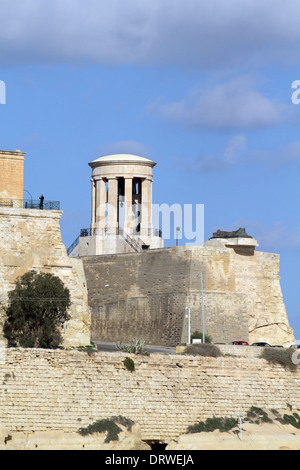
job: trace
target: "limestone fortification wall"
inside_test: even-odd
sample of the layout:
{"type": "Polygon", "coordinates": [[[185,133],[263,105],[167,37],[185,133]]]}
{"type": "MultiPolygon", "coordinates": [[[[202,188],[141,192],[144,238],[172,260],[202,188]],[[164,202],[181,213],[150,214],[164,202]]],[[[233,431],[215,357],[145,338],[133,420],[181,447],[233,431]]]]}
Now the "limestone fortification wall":
{"type": "MultiPolygon", "coordinates": [[[[48,272],[58,276],[70,290],[72,304],[70,311],[72,319],[68,324],[67,333],[67,345],[85,345],[90,343],[90,314],[87,299],[87,293],[85,283],[85,277],[81,260],[72,259],[67,256],[66,249],[62,241],[59,222],[62,212],[54,211],[0,207],[0,305],[6,305],[8,291],[13,289],[17,278],[29,270],[48,272]]],[[[4,312],[0,309],[0,324],[2,324],[4,312]]]]}
{"type": "MultiPolygon", "coordinates": [[[[61,212],[0,207],[0,301],[2,306],[6,304],[8,291],[14,287],[16,279],[30,269],[50,272],[59,276],[70,290],[72,302],[71,313],[72,319],[69,323],[67,333],[68,345],[88,344],[91,338],[95,341],[129,341],[136,337],[144,339],[148,344],[174,346],[188,341],[188,321],[186,317],[185,306],[191,307],[191,332],[202,329],[202,298],[200,276],[203,272],[205,333],[211,335],[214,342],[227,343],[236,340],[245,340],[249,342],[265,341],[271,344],[288,346],[295,341],[292,330],[289,326],[280,286],[279,255],[225,246],[178,247],[150,250],[134,253],[76,258],[69,258],[62,241],[59,223],[61,212]]],[[[0,309],[0,323],[3,322],[3,313],[0,309]]]]}
{"type": "Polygon", "coordinates": [[[121,415],[131,419],[140,425],[142,440],[160,439],[166,442],[184,433],[188,426],[212,416],[236,416],[238,412],[246,412],[253,406],[269,409],[295,411],[300,410],[300,370],[293,372],[280,366],[271,365],[263,359],[252,357],[227,357],[211,358],[176,355],[131,356],[135,364],[135,372],[128,371],[124,365],[125,354],[120,352],[112,353],[96,353],[89,355],[85,352],[75,351],[28,349],[0,349],[0,425],[11,432],[54,431],[75,432],[99,419],[121,415]]]}
{"type": "Polygon", "coordinates": [[[88,297],[92,318],[92,340],[97,341],[129,341],[135,337],[143,338],[148,344],[162,344],[168,346],[175,346],[188,340],[188,321],[186,317],[185,306],[191,307],[191,331],[202,330],[202,314],[201,271],[203,275],[205,332],[212,337],[214,342],[227,343],[237,340],[245,340],[249,342],[265,341],[275,345],[290,345],[295,341],[292,330],[289,326],[280,286],[279,269],[279,258],[277,254],[243,250],[224,246],[207,246],[201,247],[174,247],[129,254],[96,256],[82,258],[88,287],[88,297]]]}

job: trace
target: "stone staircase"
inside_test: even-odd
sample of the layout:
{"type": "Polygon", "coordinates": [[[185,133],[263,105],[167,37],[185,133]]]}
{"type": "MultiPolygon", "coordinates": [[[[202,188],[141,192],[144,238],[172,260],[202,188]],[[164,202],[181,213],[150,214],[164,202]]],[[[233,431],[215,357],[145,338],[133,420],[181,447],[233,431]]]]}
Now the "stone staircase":
{"type": "Polygon", "coordinates": [[[148,248],[149,246],[144,243],[139,237],[134,237],[136,238],[131,237],[125,232],[123,230],[122,236],[126,243],[136,252],[140,252],[148,248]]]}

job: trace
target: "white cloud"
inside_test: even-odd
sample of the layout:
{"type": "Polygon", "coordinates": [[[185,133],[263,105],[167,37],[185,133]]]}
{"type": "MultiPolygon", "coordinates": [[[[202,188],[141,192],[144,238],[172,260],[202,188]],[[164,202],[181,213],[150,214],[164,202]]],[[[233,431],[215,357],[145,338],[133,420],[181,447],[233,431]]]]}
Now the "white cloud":
{"type": "Polygon", "coordinates": [[[227,143],[225,147],[219,154],[209,155],[202,153],[189,165],[185,162],[184,168],[186,172],[197,171],[218,172],[226,170],[243,163],[252,167],[258,166],[261,171],[264,166],[267,170],[282,171],[282,168],[295,168],[300,166],[300,140],[285,145],[273,150],[260,150],[249,152],[246,145],[246,140],[244,135],[234,135],[227,143]]]}
{"type": "Polygon", "coordinates": [[[224,160],[230,165],[232,165],[236,163],[237,159],[237,157],[241,155],[245,150],[246,147],[245,142],[245,137],[241,135],[237,135],[232,138],[228,143],[224,151],[224,160]]]}
{"type": "Polygon", "coordinates": [[[108,1],[94,0],[13,0],[1,0],[0,60],[2,64],[9,63],[52,61],[70,61],[75,62],[85,60],[101,63],[151,65],[190,65],[205,68],[229,68],[242,65],[251,67],[255,64],[264,65],[271,63],[293,63],[299,52],[300,32],[299,26],[300,4],[298,0],[275,0],[271,3],[267,0],[212,0],[208,1],[190,0],[186,2],[179,0],[125,0],[112,0],[108,1]]]}
{"type": "Polygon", "coordinates": [[[136,155],[147,158],[150,158],[151,152],[145,145],[137,141],[133,140],[122,140],[124,141],[119,141],[108,145],[101,148],[99,153],[102,155],[119,154],[123,154],[121,153],[136,155]]]}
{"type": "Polygon", "coordinates": [[[184,171],[187,172],[203,171],[208,172],[217,172],[224,171],[230,168],[239,163],[243,157],[245,153],[246,147],[245,137],[242,135],[236,135],[229,140],[226,146],[222,152],[218,155],[201,155],[189,166],[185,161],[184,167],[184,171]]]}
{"type": "Polygon", "coordinates": [[[284,165],[288,165],[299,166],[300,162],[300,140],[298,140],[287,144],[276,149],[267,151],[255,151],[248,155],[247,159],[253,163],[262,164],[266,163],[269,169],[275,169],[284,165]]]}
{"type": "Polygon", "coordinates": [[[300,249],[300,224],[292,226],[286,221],[275,221],[268,225],[264,225],[259,222],[251,220],[238,220],[233,224],[231,229],[235,231],[237,227],[246,227],[247,233],[255,238],[258,242],[260,251],[267,251],[279,253],[285,251],[296,251],[300,249]]]}
{"type": "Polygon", "coordinates": [[[239,129],[248,130],[271,126],[279,122],[283,110],[283,106],[275,104],[261,92],[254,89],[255,85],[250,77],[242,77],[233,79],[221,84],[216,85],[204,91],[198,88],[193,90],[189,93],[188,97],[179,101],[167,104],[163,104],[158,101],[149,106],[149,110],[170,121],[180,123],[192,128],[206,129],[229,130],[239,129]]]}

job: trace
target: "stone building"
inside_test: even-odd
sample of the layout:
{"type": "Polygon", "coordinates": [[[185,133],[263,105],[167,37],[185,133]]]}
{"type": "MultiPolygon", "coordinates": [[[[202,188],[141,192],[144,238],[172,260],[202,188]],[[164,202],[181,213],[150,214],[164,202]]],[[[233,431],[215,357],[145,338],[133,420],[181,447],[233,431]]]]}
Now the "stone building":
{"type": "Polygon", "coordinates": [[[23,189],[24,167],[24,158],[27,153],[22,153],[19,149],[14,151],[0,151],[0,199],[10,199],[11,201],[16,200],[23,200],[23,189]]]}

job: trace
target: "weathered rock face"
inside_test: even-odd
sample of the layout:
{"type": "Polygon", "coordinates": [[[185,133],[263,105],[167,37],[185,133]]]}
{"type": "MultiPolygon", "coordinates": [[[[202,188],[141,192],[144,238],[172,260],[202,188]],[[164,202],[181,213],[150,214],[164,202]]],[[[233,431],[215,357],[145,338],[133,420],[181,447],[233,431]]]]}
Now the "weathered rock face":
{"type": "Polygon", "coordinates": [[[214,342],[227,343],[236,340],[245,340],[251,343],[262,341],[275,345],[290,345],[295,342],[293,331],[289,325],[280,286],[279,273],[279,258],[277,254],[257,252],[254,245],[241,245],[241,239],[236,246],[231,239],[224,243],[218,240],[206,244],[202,247],[175,247],[130,254],[97,256],[82,258],[87,282],[89,302],[92,318],[92,339],[96,341],[129,341],[134,337],[142,338],[149,344],[159,344],[173,347],[188,340],[188,319],[186,315],[185,306],[191,307],[191,332],[198,330],[202,331],[202,314],[204,312],[205,332],[211,336],[214,342]],[[201,272],[203,276],[203,312],[202,311],[201,272]]]}
{"type": "MultiPolygon", "coordinates": [[[[292,329],[289,324],[281,290],[279,272],[279,254],[260,252],[255,250],[256,241],[235,239],[221,241],[218,245],[207,241],[203,248],[192,250],[196,265],[199,259],[206,260],[206,289],[211,290],[216,293],[224,291],[232,294],[234,298],[239,297],[239,301],[244,305],[247,317],[247,325],[250,343],[259,342],[267,342],[274,345],[290,346],[295,340],[292,329]]],[[[229,306],[225,315],[229,315],[233,308],[229,306]]],[[[235,328],[233,323],[233,331],[238,334],[235,328]]]]}
{"type": "Polygon", "coordinates": [[[255,424],[243,423],[242,429],[242,438],[236,428],[234,432],[219,432],[218,430],[213,432],[193,434],[187,434],[180,436],[177,440],[170,443],[166,448],[166,450],[178,451],[183,450],[300,450],[300,431],[293,426],[285,424],[281,424],[278,421],[271,424],[255,424]]]}
{"type": "MultiPolygon", "coordinates": [[[[10,432],[5,429],[0,430],[0,450],[150,450],[150,446],[141,440],[140,426],[134,425],[131,431],[124,430],[118,435],[118,439],[106,442],[106,433],[96,433],[82,437],[79,433],[74,432],[52,431],[40,431],[28,433],[20,432],[10,432]]],[[[122,429],[122,426],[118,426],[122,429]]]]}
{"type": "MultiPolygon", "coordinates": [[[[67,330],[67,346],[85,345],[90,343],[90,317],[83,269],[81,261],[77,259],[70,259],[67,255],[65,247],[62,241],[59,222],[61,215],[61,211],[49,211],[0,207],[0,303],[6,304],[8,291],[13,289],[17,278],[30,270],[49,272],[60,277],[70,292],[72,304],[70,310],[71,318],[67,330]]],[[[0,310],[0,319],[3,323],[3,310],[0,310]]]]}
{"type": "Polygon", "coordinates": [[[279,254],[254,251],[253,256],[245,256],[237,254],[231,248],[231,261],[235,270],[235,288],[237,292],[244,293],[246,297],[250,343],[259,342],[267,342],[273,345],[280,345],[289,346],[295,342],[293,331],[289,324],[280,284],[279,269],[279,254]]]}

